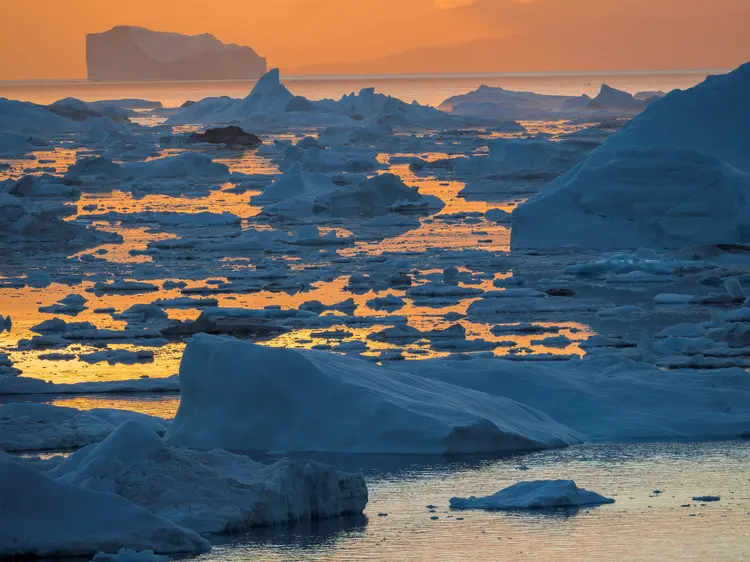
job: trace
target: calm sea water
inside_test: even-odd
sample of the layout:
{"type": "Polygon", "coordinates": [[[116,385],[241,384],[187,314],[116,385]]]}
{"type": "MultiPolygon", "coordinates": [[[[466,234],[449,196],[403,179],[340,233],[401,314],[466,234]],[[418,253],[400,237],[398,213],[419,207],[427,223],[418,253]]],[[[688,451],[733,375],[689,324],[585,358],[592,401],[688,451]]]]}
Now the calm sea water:
{"type": "MultiPolygon", "coordinates": [[[[279,527],[219,539],[214,551],[201,557],[200,562],[229,562],[244,560],[591,560],[750,560],[750,493],[750,442],[700,443],[590,445],[500,459],[456,460],[415,458],[360,457],[319,459],[345,469],[364,472],[371,498],[364,517],[321,522],[289,528],[279,527]],[[531,513],[450,512],[447,502],[452,495],[488,495],[520,479],[571,478],[583,486],[615,498],[617,503],[599,508],[531,513]],[[691,500],[694,495],[720,495],[722,501],[705,505],[691,500]],[[438,506],[433,514],[426,505],[438,506]]],[[[448,97],[472,90],[482,84],[552,94],[596,94],[602,82],[631,92],[689,87],[703,80],[708,72],[657,73],[311,78],[292,78],[285,81],[293,92],[313,99],[332,98],[370,86],[401,99],[436,105],[448,97]]],[[[46,104],[71,95],[84,100],[146,98],[171,106],[209,96],[246,96],[254,82],[106,83],[58,81],[29,83],[0,83],[0,96],[46,104]]],[[[119,311],[136,302],[151,302],[154,294],[98,297],[84,292],[90,281],[77,286],[54,284],[46,288],[0,289],[0,312],[14,316],[14,332],[0,335],[0,348],[12,350],[20,337],[30,337],[33,325],[49,317],[38,312],[39,304],[51,304],[72,291],[88,295],[90,308],[76,319],[93,321],[100,327],[122,327],[107,316],[93,315],[95,307],[115,306],[119,311]]],[[[13,360],[26,374],[62,382],[165,376],[176,372],[183,344],[171,344],[158,350],[155,363],[128,365],[84,365],[81,361],[55,362],[39,359],[40,352],[12,352],[13,360]]],[[[86,193],[77,204],[131,212],[147,210],[229,210],[246,219],[260,210],[251,205],[248,194],[215,191],[201,198],[170,198],[156,194],[137,199],[125,193],[86,193]]],[[[493,239],[487,249],[506,250],[509,233],[503,226],[442,225],[432,222],[424,227],[373,247],[360,247],[365,254],[385,249],[414,251],[432,247],[474,247],[480,239],[493,239]]],[[[57,404],[85,409],[95,407],[125,408],[171,417],[180,398],[169,395],[149,397],[98,396],[47,398],[57,404]]],[[[264,292],[247,295],[220,296],[222,306],[261,308],[269,303],[292,307],[314,298],[326,302],[339,302],[345,281],[343,277],[299,296],[264,292]]],[[[485,211],[492,207],[507,208],[506,203],[471,202],[456,196],[462,184],[413,176],[405,165],[392,170],[424,192],[439,195],[446,203],[445,213],[485,211]]],[[[126,242],[111,247],[89,267],[126,272],[128,264],[144,259],[130,254],[154,238],[154,232],[140,227],[116,227],[126,242]]],[[[417,329],[445,329],[444,311],[407,307],[402,311],[417,329]]],[[[252,155],[222,159],[235,170],[249,172],[275,172],[265,161],[252,155]]],[[[5,276],[50,268],[49,262],[32,263],[24,255],[6,261],[0,271],[5,276]]],[[[73,149],[36,154],[61,171],[77,158],[73,149]]],[[[492,338],[487,326],[467,324],[471,337],[492,338]]],[[[173,310],[171,318],[195,318],[197,311],[173,310]]],[[[353,296],[361,307],[374,294],[353,296]]],[[[575,325],[578,338],[587,336],[587,326],[575,325]]],[[[268,345],[291,345],[286,336],[268,345]]],[[[161,292],[160,297],[180,296],[178,291],[161,292]]],[[[21,166],[40,166],[35,160],[21,166]]]]}
{"type": "MultiPolygon", "coordinates": [[[[582,94],[595,95],[603,83],[634,93],[641,91],[683,89],[701,82],[712,71],[667,71],[663,72],[620,73],[603,72],[599,73],[513,74],[410,76],[308,77],[290,77],[282,79],[294,93],[311,99],[336,98],[365,87],[375,87],[377,91],[408,101],[415,100],[424,104],[437,105],[448,97],[473,90],[482,84],[509,89],[549,94],[578,95],[582,94]]],[[[244,97],[252,88],[254,81],[145,82],[133,83],[98,83],[81,80],[68,81],[0,82],[0,96],[45,104],[70,96],[86,101],[127,98],[138,98],[159,101],[166,107],[178,106],[187,100],[195,100],[212,96],[244,97]]]]}

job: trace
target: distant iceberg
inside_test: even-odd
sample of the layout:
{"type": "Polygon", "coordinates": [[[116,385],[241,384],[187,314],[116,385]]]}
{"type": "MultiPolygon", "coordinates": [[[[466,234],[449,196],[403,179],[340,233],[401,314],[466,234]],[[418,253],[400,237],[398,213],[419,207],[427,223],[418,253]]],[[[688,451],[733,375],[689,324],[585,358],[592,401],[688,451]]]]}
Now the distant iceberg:
{"type": "Polygon", "coordinates": [[[256,79],[266,71],[266,60],[249,47],[223,43],[210,34],[190,36],[177,33],[159,32],[135,26],[117,26],[106,32],[87,34],[86,39],[86,61],[89,81],[201,80],[256,79]]]}

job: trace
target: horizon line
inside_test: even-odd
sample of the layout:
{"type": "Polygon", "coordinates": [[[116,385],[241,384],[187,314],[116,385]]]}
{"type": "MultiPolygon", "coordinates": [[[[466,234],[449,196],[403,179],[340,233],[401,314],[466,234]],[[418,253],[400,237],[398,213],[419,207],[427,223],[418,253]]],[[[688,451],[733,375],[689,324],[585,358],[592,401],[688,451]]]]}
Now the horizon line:
{"type": "MultiPolygon", "coordinates": [[[[375,74],[340,74],[286,75],[282,73],[282,80],[295,81],[353,80],[376,79],[398,80],[413,79],[490,78],[506,77],[510,78],[562,76],[613,76],[698,74],[727,73],[732,69],[715,69],[671,69],[649,70],[591,70],[512,72],[448,73],[375,74]]],[[[252,79],[241,78],[233,79],[211,80],[153,80],[131,81],[93,81],[86,78],[46,78],[11,80],[0,80],[0,86],[19,86],[48,85],[64,83],[73,84],[112,85],[130,84],[229,83],[256,82],[260,77],[252,79]]]]}

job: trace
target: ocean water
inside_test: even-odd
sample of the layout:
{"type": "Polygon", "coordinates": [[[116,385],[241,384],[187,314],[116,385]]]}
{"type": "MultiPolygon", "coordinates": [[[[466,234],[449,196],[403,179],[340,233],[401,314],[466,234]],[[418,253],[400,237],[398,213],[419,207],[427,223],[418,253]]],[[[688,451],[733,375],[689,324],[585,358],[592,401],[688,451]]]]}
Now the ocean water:
{"type": "MultiPolygon", "coordinates": [[[[371,500],[363,517],[338,519],[291,527],[278,527],[217,539],[214,551],[199,558],[203,561],[278,560],[683,560],[750,560],[750,474],[750,442],[735,442],[592,445],[500,458],[454,459],[414,457],[335,457],[319,459],[345,469],[365,473],[371,500]],[[617,503],[597,508],[536,512],[455,512],[447,509],[450,496],[488,495],[520,479],[571,478],[582,486],[615,498],[617,503]],[[721,495],[721,502],[706,504],[691,501],[694,495],[721,495]]],[[[22,251],[5,257],[0,267],[0,313],[13,316],[14,330],[0,334],[0,349],[7,351],[24,375],[63,383],[168,376],[177,372],[185,341],[176,340],[156,349],[154,361],[127,365],[89,364],[75,358],[65,361],[45,359],[48,349],[17,350],[17,340],[33,336],[32,326],[58,315],[38,312],[71,292],[88,297],[88,309],[68,321],[90,321],[101,328],[123,328],[125,323],[93,310],[110,306],[120,311],[134,304],[181,296],[180,290],[162,288],[163,281],[187,279],[191,287],[205,287],[207,281],[253,265],[249,256],[221,256],[221,260],[153,258],[143,252],[151,241],[177,236],[157,226],[92,221],[98,228],[119,232],[125,242],[82,251],[71,259],[65,254],[28,255],[22,251]],[[120,279],[145,279],[157,286],[155,291],[137,294],[95,294],[88,275],[110,273],[120,279]],[[10,286],[3,282],[33,272],[70,278],[47,286],[10,286]]],[[[602,82],[632,92],[690,87],[704,78],[707,72],[403,77],[287,78],[291,91],[312,98],[334,98],[367,86],[403,99],[436,105],[447,97],[472,90],[481,84],[544,93],[595,95],[602,82]]],[[[491,208],[510,210],[530,195],[524,192],[497,200],[470,200],[457,195],[464,183],[411,173],[407,165],[394,164],[388,169],[425,193],[438,195],[447,205],[436,217],[422,217],[420,227],[376,242],[360,239],[355,246],[342,248],[338,254],[358,263],[377,258],[383,252],[423,253],[439,249],[508,251],[510,225],[490,223],[482,215],[491,208]],[[441,214],[482,213],[476,220],[440,220],[441,214]]],[[[664,288],[598,287],[576,298],[599,298],[641,306],[651,314],[644,323],[604,321],[591,314],[534,318],[572,339],[564,348],[532,342],[544,336],[493,336],[488,323],[461,318],[469,339],[506,342],[494,351],[501,356],[515,347],[531,354],[582,354],[580,343],[595,333],[618,333],[636,341],[644,331],[654,331],[681,320],[708,319],[708,311],[654,311],[653,296],[664,288]]],[[[313,298],[329,305],[351,297],[360,316],[406,315],[409,324],[423,331],[448,328],[447,313],[464,314],[473,297],[449,304],[427,306],[408,301],[402,309],[388,312],[368,307],[367,300],[388,295],[404,297],[403,289],[353,294],[345,289],[349,271],[333,279],[316,282],[309,290],[296,292],[267,289],[258,292],[214,295],[224,307],[262,308],[271,304],[292,309],[313,298]]],[[[38,83],[0,83],[0,96],[45,103],[69,96],[90,100],[133,97],[157,100],[169,107],[208,96],[246,96],[253,82],[205,82],[114,84],[69,81],[38,83]]],[[[258,191],[235,192],[229,185],[186,198],[118,191],[84,192],[71,219],[92,212],[183,211],[229,211],[241,217],[246,229],[261,210],[251,199],[258,191]]],[[[172,418],[179,402],[179,394],[158,395],[12,397],[16,400],[38,400],[80,409],[119,407],[172,418]]],[[[329,327],[350,332],[345,338],[314,338],[311,330],[296,329],[263,341],[265,345],[297,347],[366,340],[370,356],[394,345],[366,339],[384,325],[350,327],[342,324],[329,327]]],[[[38,152],[33,160],[13,162],[14,170],[1,175],[46,168],[62,173],[78,156],[75,148],[59,147],[38,152]]],[[[278,173],[268,158],[217,150],[209,154],[234,170],[251,173],[278,173]]],[[[494,281],[513,274],[537,281],[551,264],[528,261],[523,271],[469,271],[478,283],[461,285],[490,289],[494,281]]],[[[450,251],[433,255],[416,275],[419,283],[440,274],[450,251]]],[[[558,123],[526,124],[530,130],[559,134],[584,127],[558,123]]],[[[401,346],[408,359],[447,355],[419,344],[401,346]]],[[[197,308],[169,309],[171,319],[194,319],[201,313],[197,308]]],[[[97,346],[83,342],[60,351],[76,354],[99,350],[97,346]]],[[[343,224],[323,227],[345,235],[352,233],[343,224]]],[[[133,343],[115,343],[110,348],[141,349],[133,343]]],[[[419,153],[431,161],[448,153],[419,153]]],[[[306,257],[305,267],[319,266],[306,257]]],[[[590,260],[592,255],[569,259],[590,260]]]]}
{"type": "MultiPolygon", "coordinates": [[[[578,95],[585,94],[596,96],[602,83],[633,93],[644,91],[682,89],[690,87],[702,81],[712,71],[688,71],[615,73],[611,72],[591,73],[559,73],[412,76],[310,77],[282,77],[282,81],[296,94],[312,99],[337,98],[365,87],[375,87],[376,91],[388,94],[406,101],[416,100],[420,103],[437,106],[448,97],[473,90],[482,84],[514,90],[529,91],[545,94],[578,95]]],[[[82,80],[50,81],[0,82],[0,96],[43,104],[48,104],[66,97],[74,97],[86,101],[110,99],[135,98],[159,101],[166,107],[176,107],[187,101],[216,96],[245,97],[253,87],[254,81],[143,82],[137,83],[99,83],[82,80]]]]}
{"type": "Polygon", "coordinates": [[[446,459],[379,457],[325,459],[345,469],[363,471],[371,497],[363,518],[347,518],[281,529],[260,529],[248,534],[220,538],[212,552],[197,560],[223,562],[249,560],[290,561],[304,560],[515,561],[533,560],[567,562],[590,560],[623,561],[741,561],[750,559],[750,481],[746,469],[750,460],[750,442],[716,442],[708,443],[664,443],[592,445],[493,459],[446,459]],[[615,499],[615,503],[598,507],[520,511],[451,510],[448,505],[450,497],[484,496],[524,479],[574,479],[578,485],[615,499]],[[710,503],[693,501],[693,496],[718,495],[722,500],[710,503]]]}

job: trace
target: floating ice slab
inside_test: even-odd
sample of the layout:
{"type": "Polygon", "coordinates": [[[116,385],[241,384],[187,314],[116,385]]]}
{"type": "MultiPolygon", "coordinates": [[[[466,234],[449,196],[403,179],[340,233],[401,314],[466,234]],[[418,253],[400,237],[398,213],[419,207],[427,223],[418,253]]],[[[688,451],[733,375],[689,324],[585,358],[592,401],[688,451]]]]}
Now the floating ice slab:
{"type": "Polygon", "coordinates": [[[178,411],[165,439],[168,444],[206,449],[314,451],[344,453],[415,453],[438,454],[494,452],[563,446],[577,441],[577,435],[538,412],[510,401],[377,366],[369,362],[328,353],[268,348],[229,338],[200,334],[191,339],[183,356],[180,375],[182,396],[178,411]]]}
{"type": "Polygon", "coordinates": [[[542,509],[547,508],[589,506],[614,503],[615,500],[577,486],[573,480],[540,480],[517,483],[490,496],[462,498],[454,497],[450,498],[450,507],[458,509],[508,510],[512,509],[542,509]]]}
{"type": "Polygon", "coordinates": [[[210,543],[194,532],[180,527],[156,515],[117,495],[88,490],[54,481],[21,464],[0,459],[0,521],[0,556],[70,557],[92,555],[101,551],[115,552],[122,547],[173,554],[196,554],[211,550],[210,543]]]}

